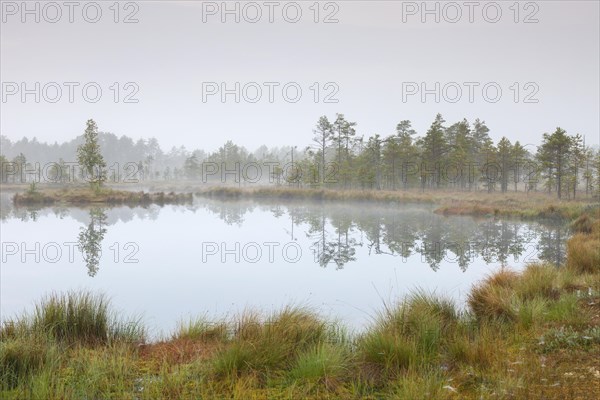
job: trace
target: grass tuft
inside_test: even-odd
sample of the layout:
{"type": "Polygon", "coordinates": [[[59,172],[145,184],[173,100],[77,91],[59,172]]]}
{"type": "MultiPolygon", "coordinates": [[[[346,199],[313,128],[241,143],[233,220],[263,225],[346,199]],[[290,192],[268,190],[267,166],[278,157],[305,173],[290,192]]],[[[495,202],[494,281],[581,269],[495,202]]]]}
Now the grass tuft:
{"type": "Polygon", "coordinates": [[[514,287],[518,280],[518,274],[511,270],[503,269],[489,277],[472,289],[468,296],[467,301],[470,309],[478,320],[497,320],[505,322],[512,321],[516,319],[515,311],[511,303],[511,298],[514,291],[514,287]]]}
{"type": "Polygon", "coordinates": [[[557,267],[551,265],[539,264],[531,264],[523,271],[519,278],[517,283],[514,285],[516,294],[524,300],[530,300],[539,297],[550,299],[557,299],[560,295],[560,288],[557,286],[559,273],[557,267]]]}
{"type": "Polygon", "coordinates": [[[294,380],[307,381],[313,383],[323,383],[330,386],[332,382],[342,379],[348,368],[349,356],[347,350],[342,347],[326,343],[321,343],[300,353],[297,358],[289,374],[290,378],[294,380]]]}
{"type": "Polygon", "coordinates": [[[198,318],[194,319],[190,319],[185,322],[181,321],[178,325],[177,331],[172,338],[174,340],[180,339],[195,340],[201,340],[205,341],[212,340],[226,340],[228,336],[227,328],[227,324],[223,322],[212,323],[203,318],[198,318]]]}
{"type": "Polygon", "coordinates": [[[567,267],[579,273],[598,273],[600,270],[600,235],[590,235],[579,233],[572,236],[567,243],[567,267]]]}
{"type": "Polygon", "coordinates": [[[145,338],[145,331],[138,320],[121,320],[115,317],[110,308],[110,303],[104,295],[95,295],[88,292],[70,292],[63,294],[49,294],[36,305],[32,316],[25,315],[4,325],[0,337],[5,338],[35,335],[70,344],[89,345],[102,345],[117,341],[142,343],[145,338]]]}

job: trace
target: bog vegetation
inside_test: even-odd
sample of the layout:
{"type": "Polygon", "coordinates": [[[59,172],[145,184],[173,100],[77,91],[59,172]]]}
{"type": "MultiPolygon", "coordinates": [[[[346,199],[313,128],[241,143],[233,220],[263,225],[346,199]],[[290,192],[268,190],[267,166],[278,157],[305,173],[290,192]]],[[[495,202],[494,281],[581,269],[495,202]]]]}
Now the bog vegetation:
{"type": "Polygon", "coordinates": [[[87,292],[54,293],[43,299],[29,312],[5,322],[0,331],[0,391],[2,398],[24,399],[105,398],[124,399],[269,398],[310,399],[337,398],[466,399],[499,398],[589,399],[600,385],[600,367],[597,356],[600,346],[600,215],[583,214],[573,222],[574,236],[568,241],[568,260],[563,267],[533,263],[520,273],[503,268],[472,288],[465,309],[440,295],[418,291],[396,303],[384,304],[370,326],[361,333],[350,332],[337,322],[326,319],[310,308],[291,305],[269,315],[248,311],[229,319],[214,322],[201,318],[182,321],[173,335],[150,343],[140,320],[116,315],[104,296],[87,292]]]}

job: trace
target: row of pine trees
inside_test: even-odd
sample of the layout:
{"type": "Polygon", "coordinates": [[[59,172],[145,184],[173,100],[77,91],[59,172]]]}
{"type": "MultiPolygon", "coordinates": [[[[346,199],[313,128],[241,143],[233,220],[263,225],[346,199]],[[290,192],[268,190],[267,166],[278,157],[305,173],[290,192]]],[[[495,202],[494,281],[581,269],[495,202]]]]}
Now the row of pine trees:
{"type": "MultiPolygon", "coordinates": [[[[494,144],[485,122],[478,119],[471,123],[465,119],[448,125],[439,113],[425,133],[419,136],[408,119],[398,122],[394,133],[386,136],[374,135],[367,137],[357,134],[357,123],[349,121],[343,114],[337,114],[331,121],[326,115],[319,118],[315,127],[311,144],[304,148],[293,146],[270,149],[263,145],[253,152],[229,141],[211,154],[201,150],[188,151],[181,147],[164,154],[155,138],[135,143],[127,137],[118,138],[111,133],[99,133],[95,121],[88,120],[85,135],[63,145],[49,145],[24,139],[14,145],[20,150],[34,149],[31,153],[50,157],[57,149],[66,148],[65,157],[77,151],[73,158],[81,163],[79,148],[92,145],[94,153],[75,177],[73,170],[61,157],[53,163],[50,173],[61,177],[58,183],[70,182],[76,179],[85,180],[83,172],[101,169],[105,181],[133,183],[152,180],[200,180],[205,183],[234,183],[245,185],[254,183],[340,189],[397,190],[418,189],[424,191],[444,189],[467,191],[544,191],[555,194],[560,198],[575,198],[579,196],[598,196],[600,192],[600,150],[586,146],[584,138],[580,134],[570,135],[560,127],[551,133],[544,133],[539,144],[512,142],[504,136],[494,144]],[[134,150],[136,159],[128,160],[126,153],[134,150]],[[116,147],[116,143],[132,145],[116,147]],[[257,181],[257,168],[261,177],[257,181]],[[94,144],[89,144],[91,134],[94,144]]],[[[11,159],[0,154],[3,183],[17,182],[25,176],[35,175],[37,166],[21,151],[11,159]]],[[[3,144],[12,144],[3,136],[3,144]]]]}
{"type": "MultiPolygon", "coordinates": [[[[367,138],[356,136],[356,123],[347,121],[343,114],[338,114],[332,123],[325,115],[319,119],[314,131],[313,145],[306,150],[309,157],[303,161],[308,162],[303,171],[315,165],[320,166],[317,180],[326,185],[348,188],[375,189],[387,189],[392,190],[414,188],[425,190],[448,188],[460,190],[515,191],[543,190],[556,193],[559,198],[564,197],[575,198],[581,189],[588,197],[600,188],[600,153],[585,145],[582,135],[568,135],[565,130],[558,128],[552,133],[543,134],[541,145],[526,144],[503,137],[495,145],[489,134],[489,130],[484,121],[477,119],[471,124],[466,119],[449,125],[438,113],[426,133],[419,137],[407,119],[397,125],[395,134],[384,137],[376,134],[367,138]],[[329,179],[328,174],[336,179],[329,179]]],[[[315,172],[307,177],[314,182],[315,172]]]]}

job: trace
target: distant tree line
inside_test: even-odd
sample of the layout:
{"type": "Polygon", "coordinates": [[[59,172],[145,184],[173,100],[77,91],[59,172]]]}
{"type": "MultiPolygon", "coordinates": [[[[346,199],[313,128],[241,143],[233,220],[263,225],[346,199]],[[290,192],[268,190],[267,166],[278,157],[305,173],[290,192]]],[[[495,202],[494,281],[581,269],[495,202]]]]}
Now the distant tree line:
{"type": "Polygon", "coordinates": [[[582,135],[568,135],[564,129],[558,128],[552,133],[544,133],[541,145],[526,144],[503,137],[495,145],[489,134],[489,130],[484,121],[477,119],[471,124],[466,119],[448,125],[441,115],[437,114],[430,127],[423,136],[418,136],[407,119],[398,123],[394,134],[383,137],[377,134],[367,138],[356,136],[356,123],[347,121],[343,114],[338,114],[332,123],[325,115],[319,119],[314,130],[313,146],[307,148],[308,159],[303,160],[318,170],[320,183],[345,188],[378,189],[392,190],[414,188],[425,190],[448,188],[459,190],[515,191],[544,190],[562,197],[575,198],[581,189],[587,195],[597,194],[600,187],[600,152],[585,145],[582,135]],[[328,165],[336,169],[332,183],[328,181],[328,165]]]}
{"type": "Polygon", "coordinates": [[[325,187],[343,189],[399,190],[414,189],[426,190],[447,189],[470,191],[546,191],[560,198],[575,198],[579,195],[598,196],[600,192],[600,151],[586,145],[581,134],[570,135],[561,127],[550,133],[544,133],[540,144],[526,144],[503,137],[495,144],[489,135],[490,130],[482,120],[478,119],[471,123],[465,119],[448,125],[439,113],[427,131],[419,136],[408,119],[399,121],[393,134],[383,136],[376,134],[367,137],[357,134],[357,123],[349,121],[343,114],[337,114],[332,121],[326,115],[319,118],[313,130],[311,144],[304,148],[289,146],[269,148],[264,145],[252,152],[229,141],[214,152],[208,153],[202,149],[188,150],[183,146],[164,152],[155,138],[134,140],[129,137],[100,132],[92,120],[88,121],[86,133],[68,142],[49,144],[26,138],[13,142],[2,135],[1,140],[2,183],[20,182],[25,175],[26,180],[33,180],[41,167],[50,164],[51,175],[61,177],[58,183],[82,179],[86,170],[91,171],[90,165],[73,169],[70,165],[81,163],[80,149],[85,147],[92,128],[98,152],[102,157],[106,182],[134,182],[176,180],[200,180],[207,183],[265,183],[303,187],[325,187]]]}

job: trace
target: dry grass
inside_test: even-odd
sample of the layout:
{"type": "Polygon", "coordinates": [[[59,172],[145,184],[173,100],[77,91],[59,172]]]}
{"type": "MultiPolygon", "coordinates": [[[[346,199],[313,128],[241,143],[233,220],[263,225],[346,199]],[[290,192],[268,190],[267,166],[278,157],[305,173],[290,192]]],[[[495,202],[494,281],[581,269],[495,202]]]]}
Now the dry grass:
{"type": "Polygon", "coordinates": [[[225,187],[224,186],[198,189],[196,195],[210,198],[231,199],[247,198],[254,199],[273,199],[286,200],[291,199],[325,201],[370,202],[389,203],[422,203],[437,204],[436,213],[447,215],[497,216],[510,216],[528,219],[542,218],[547,219],[573,219],[585,213],[594,213],[600,210],[598,203],[590,199],[566,200],[559,201],[545,193],[525,193],[521,192],[501,193],[490,193],[479,191],[467,192],[447,190],[442,190],[422,192],[417,190],[397,191],[392,191],[317,189],[269,186],[249,188],[225,187]]]}
{"type": "Polygon", "coordinates": [[[193,199],[192,193],[176,193],[172,192],[166,193],[162,192],[152,193],[138,192],[115,190],[106,188],[96,191],[86,188],[75,188],[71,189],[48,189],[32,193],[28,192],[22,194],[18,193],[13,196],[13,203],[17,206],[32,206],[34,205],[43,206],[55,204],[72,205],[98,204],[117,205],[136,205],[157,204],[161,205],[168,204],[178,204],[191,202],[193,199]]]}
{"type": "Polygon", "coordinates": [[[478,320],[487,320],[492,319],[502,321],[512,321],[516,319],[516,315],[511,303],[512,294],[519,277],[513,270],[504,269],[487,278],[481,283],[473,288],[469,294],[467,301],[470,308],[478,320]]]}
{"type": "Polygon", "coordinates": [[[567,255],[567,267],[581,273],[598,273],[600,270],[600,238],[589,235],[579,233],[574,235],[568,240],[567,245],[568,252],[567,255]]]}

